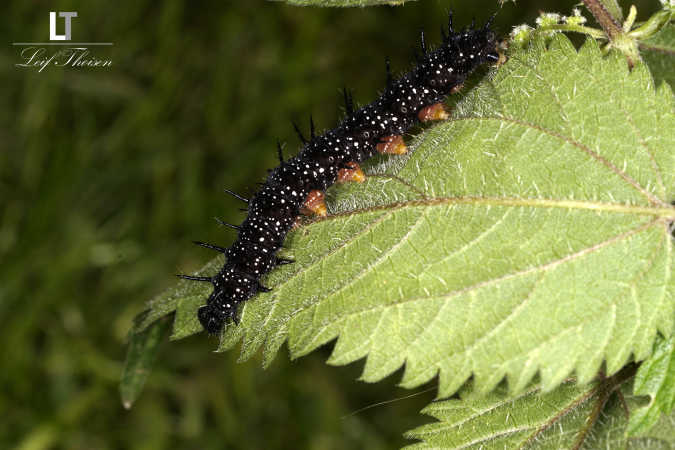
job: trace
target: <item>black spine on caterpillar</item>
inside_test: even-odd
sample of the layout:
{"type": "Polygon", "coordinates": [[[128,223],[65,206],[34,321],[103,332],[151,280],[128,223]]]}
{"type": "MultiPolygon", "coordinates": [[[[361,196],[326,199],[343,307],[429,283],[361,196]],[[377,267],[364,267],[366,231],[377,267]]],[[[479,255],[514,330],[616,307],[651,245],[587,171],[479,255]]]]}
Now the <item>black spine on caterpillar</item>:
{"type": "Polygon", "coordinates": [[[222,269],[212,277],[184,277],[213,283],[214,288],[205,305],[199,308],[198,317],[205,330],[212,334],[218,333],[227,321],[237,322],[238,306],[258,293],[269,290],[261,284],[261,278],[277,265],[290,262],[276,256],[310,192],[317,190],[324,191],[336,182],[339,171],[349,163],[361,163],[376,154],[378,145],[383,138],[403,134],[419,122],[418,114],[424,109],[441,101],[456,88],[461,85],[472,71],[485,62],[498,60],[494,33],[490,29],[490,21],[481,28],[468,28],[458,32],[453,31],[450,15],[448,34],[443,33],[443,42],[436,50],[427,51],[422,35],[422,54],[413,70],[393,81],[388,73],[387,87],[377,100],[349,114],[351,101],[346,94],[348,114],[337,127],[307,141],[298,155],[283,162],[270,173],[262,187],[248,202],[248,216],[239,227],[237,239],[229,249],[198,243],[225,253],[227,260],[222,269]]]}

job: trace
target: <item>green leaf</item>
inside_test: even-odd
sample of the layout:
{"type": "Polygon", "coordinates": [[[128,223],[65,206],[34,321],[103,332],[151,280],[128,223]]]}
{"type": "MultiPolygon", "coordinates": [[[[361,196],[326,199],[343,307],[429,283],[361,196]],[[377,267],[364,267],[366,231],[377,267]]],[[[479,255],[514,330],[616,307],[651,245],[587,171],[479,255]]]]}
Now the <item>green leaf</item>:
{"type": "Polygon", "coordinates": [[[291,5],[298,6],[336,7],[359,7],[383,5],[389,5],[393,6],[398,5],[402,5],[409,1],[416,1],[414,0],[270,0],[275,1],[285,2],[291,5]]]}
{"type": "Polygon", "coordinates": [[[635,378],[634,395],[647,395],[651,397],[650,403],[646,407],[639,409],[632,414],[628,429],[628,435],[641,435],[650,430],[662,415],[668,415],[672,412],[675,405],[675,335],[667,339],[658,339],[654,353],[642,363],[635,378]]]}
{"type": "MultiPolygon", "coordinates": [[[[657,331],[669,337],[673,326],[672,242],[668,228],[675,215],[670,202],[674,197],[673,96],[667,84],[656,90],[646,66],[638,65],[629,73],[624,57],[615,52],[604,58],[595,41],[590,40],[577,52],[565,36],[556,35],[548,47],[538,37],[528,49],[513,51],[508,62],[457,105],[451,120],[422,132],[413,142],[413,153],[403,158],[381,158],[369,165],[369,180],[362,185],[340,186],[329,190],[331,217],[307,224],[288,236],[286,246],[297,263],[274,270],[264,282],[275,289],[248,301],[242,309],[240,325],[226,328],[219,349],[226,350],[243,340],[241,359],[247,359],[263,346],[264,364],[269,364],[287,339],[292,357],[299,357],[338,337],[329,363],[343,365],[367,356],[362,379],[378,381],[406,364],[402,386],[417,387],[439,374],[439,396],[450,396],[472,375],[479,391],[489,391],[507,376],[512,393],[520,392],[538,372],[545,390],[552,390],[574,371],[582,384],[590,381],[605,360],[609,376],[620,369],[632,353],[637,361],[649,356],[657,331]]],[[[176,338],[202,331],[194,317],[200,295],[206,298],[211,287],[193,282],[153,301],[148,317],[157,317],[177,307],[176,338]]],[[[221,260],[211,263],[202,273],[214,273],[221,260]]]]}
{"type": "Polygon", "coordinates": [[[151,370],[152,365],[154,361],[160,345],[170,328],[171,320],[162,319],[155,322],[143,331],[131,333],[129,346],[120,384],[120,391],[122,403],[129,410],[142,390],[151,370]]]}
{"type": "Polygon", "coordinates": [[[669,24],[656,34],[648,39],[639,42],[639,46],[641,54],[648,65],[657,84],[663,82],[669,83],[671,87],[675,84],[675,25],[669,24]]]}
{"type": "Polygon", "coordinates": [[[414,449],[436,448],[491,449],[519,448],[556,449],[640,448],[651,449],[665,449],[675,445],[675,427],[664,420],[660,432],[643,438],[627,438],[625,432],[628,421],[627,415],[640,405],[640,398],[630,394],[630,380],[635,367],[629,366],[615,376],[586,386],[580,386],[569,379],[553,391],[543,393],[537,388],[531,388],[514,397],[509,397],[504,388],[481,398],[474,393],[461,398],[435,402],[424,409],[423,413],[434,417],[438,422],[426,424],[405,434],[408,438],[422,441],[405,448],[414,449]]]}

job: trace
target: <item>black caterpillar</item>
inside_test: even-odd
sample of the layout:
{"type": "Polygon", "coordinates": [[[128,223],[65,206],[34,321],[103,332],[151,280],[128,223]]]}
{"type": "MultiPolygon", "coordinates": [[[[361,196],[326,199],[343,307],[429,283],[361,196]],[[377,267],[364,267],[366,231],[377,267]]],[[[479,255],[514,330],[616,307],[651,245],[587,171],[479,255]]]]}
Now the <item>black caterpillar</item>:
{"type": "Polygon", "coordinates": [[[494,33],[490,30],[491,18],[482,28],[469,27],[455,33],[452,28],[452,13],[448,21],[448,35],[442,29],[443,41],[437,49],[428,51],[422,34],[422,53],[416,66],[397,80],[393,80],[387,63],[387,86],[381,96],[373,102],[355,111],[350,95],[344,90],[347,115],[337,127],[319,136],[315,135],[313,123],[309,142],[296,128],[304,146],[297,156],[284,161],[279,147],[280,166],[272,171],[260,190],[249,200],[229,192],[248,204],[248,216],[240,226],[229,225],[238,230],[238,238],[229,249],[201,242],[196,244],[224,253],[227,261],[221,270],[212,277],[178,275],[186,279],[211,282],[214,288],[205,305],[199,308],[198,317],[205,330],[211,334],[218,333],[228,319],[238,323],[237,314],[238,305],[260,292],[270,291],[260,283],[261,278],[276,266],[293,262],[276,256],[300,212],[327,215],[322,193],[337,181],[361,181],[365,178],[358,165],[378,152],[399,154],[407,151],[401,135],[419,122],[448,118],[441,102],[445,96],[458,90],[469,74],[484,62],[499,60],[494,33]]]}

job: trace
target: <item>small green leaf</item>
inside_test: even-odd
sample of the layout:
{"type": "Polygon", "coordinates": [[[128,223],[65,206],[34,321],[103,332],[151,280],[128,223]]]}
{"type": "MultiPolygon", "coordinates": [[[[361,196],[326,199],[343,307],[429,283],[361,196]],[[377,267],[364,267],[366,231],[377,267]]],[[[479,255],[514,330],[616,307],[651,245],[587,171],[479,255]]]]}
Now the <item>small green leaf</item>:
{"type": "Polygon", "coordinates": [[[416,1],[414,0],[270,0],[273,1],[285,2],[291,5],[298,6],[336,7],[361,7],[383,5],[391,5],[389,6],[402,5],[409,1],[416,1]]]}
{"type": "Polygon", "coordinates": [[[641,53],[651,72],[657,84],[664,82],[669,83],[671,87],[675,85],[675,25],[669,24],[656,34],[648,39],[639,42],[639,46],[641,53]]]}
{"type": "Polygon", "coordinates": [[[635,379],[634,390],[634,395],[647,395],[651,397],[650,403],[646,407],[638,409],[632,414],[628,428],[628,434],[632,436],[641,435],[650,430],[662,415],[670,415],[675,405],[675,335],[667,339],[658,339],[654,352],[648,359],[643,362],[638,371],[635,379]]]}
{"type": "Polygon", "coordinates": [[[613,377],[581,387],[569,380],[554,390],[543,394],[538,388],[532,388],[515,397],[509,397],[503,388],[484,397],[478,397],[474,393],[461,398],[434,402],[421,412],[436,418],[438,422],[426,424],[405,434],[408,438],[422,441],[405,448],[414,449],[440,448],[447,449],[503,449],[507,448],[568,449],[630,448],[657,449],[671,448],[675,441],[674,427],[664,422],[662,431],[643,438],[627,438],[625,431],[630,413],[640,405],[640,398],[630,394],[630,381],[634,368],[629,366],[613,377]]]}
{"type": "Polygon", "coordinates": [[[170,317],[158,320],[144,330],[139,332],[132,332],[130,336],[130,340],[121,380],[120,387],[121,399],[124,407],[128,409],[130,408],[142,390],[150,372],[158,350],[161,343],[164,339],[171,326],[171,322],[170,317]]]}

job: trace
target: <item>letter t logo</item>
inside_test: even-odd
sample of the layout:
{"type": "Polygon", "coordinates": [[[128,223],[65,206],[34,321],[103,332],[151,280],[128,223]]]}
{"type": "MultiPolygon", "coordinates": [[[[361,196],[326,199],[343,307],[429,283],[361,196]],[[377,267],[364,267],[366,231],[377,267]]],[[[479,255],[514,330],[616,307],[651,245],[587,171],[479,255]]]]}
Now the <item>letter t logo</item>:
{"type": "Polygon", "coordinates": [[[77,12],[59,12],[59,17],[63,17],[65,20],[65,35],[56,35],[56,12],[50,12],[50,40],[71,40],[71,20],[73,17],[77,17],[77,12]]]}

